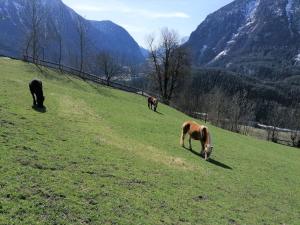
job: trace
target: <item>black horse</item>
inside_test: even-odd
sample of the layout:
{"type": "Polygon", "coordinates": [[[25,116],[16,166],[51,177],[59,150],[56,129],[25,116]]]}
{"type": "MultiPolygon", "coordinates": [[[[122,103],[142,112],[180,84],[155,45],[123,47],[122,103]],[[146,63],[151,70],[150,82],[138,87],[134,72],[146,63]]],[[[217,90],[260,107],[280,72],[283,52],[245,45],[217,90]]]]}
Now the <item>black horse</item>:
{"type": "Polygon", "coordinates": [[[43,101],[44,103],[45,98],[43,94],[43,90],[42,81],[35,79],[29,83],[29,88],[33,98],[33,107],[44,108],[43,101]]]}

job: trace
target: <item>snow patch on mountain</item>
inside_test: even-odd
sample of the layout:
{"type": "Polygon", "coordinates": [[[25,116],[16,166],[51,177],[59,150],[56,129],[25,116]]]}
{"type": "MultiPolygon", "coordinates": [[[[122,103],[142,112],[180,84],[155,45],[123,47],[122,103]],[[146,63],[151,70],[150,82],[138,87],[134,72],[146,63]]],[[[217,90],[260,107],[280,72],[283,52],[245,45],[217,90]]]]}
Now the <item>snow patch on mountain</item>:
{"type": "Polygon", "coordinates": [[[253,23],[255,19],[255,15],[258,7],[260,3],[260,0],[253,0],[249,2],[248,2],[245,9],[245,17],[247,22],[246,26],[247,26],[253,23]]]}
{"type": "Polygon", "coordinates": [[[293,4],[293,0],[288,0],[286,7],[286,13],[288,20],[289,25],[288,23],[289,29],[291,34],[293,34],[292,27],[292,18],[293,12],[292,8],[293,4]]]}
{"type": "Polygon", "coordinates": [[[253,18],[256,7],[256,0],[251,0],[253,1],[248,2],[245,9],[245,17],[248,18],[253,18]]]}
{"type": "Polygon", "coordinates": [[[286,13],[288,17],[289,21],[291,21],[291,16],[293,13],[292,7],[293,5],[293,0],[288,0],[286,7],[286,13]]]}
{"type": "Polygon", "coordinates": [[[294,59],[295,59],[296,62],[300,62],[300,53],[296,55],[294,59]]]}
{"type": "Polygon", "coordinates": [[[201,50],[201,54],[202,56],[207,49],[209,47],[207,45],[203,45],[202,49],[201,50]]]}
{"type": "Polygon", "coordinates": [[[229,50],[230,49],[226,49],[222,51],[221,51],[215,58],[208,63],[209,64],[211,64],[215,62],[228,54],[229,50]]]}
{"type": "Polygon", "coordinates": [[[18,12],[22,10],[23,6],[17,2],[13,2],[14,8],[15,6],[16,11],[18,11],[18,12]]]}
{"type": "Polygon", "coordinates": [[[253,20],[255,16],[255,14],[260,3],[260,0],[253,0],[249,2],[248,2],[247,6],[246,4],[245,15],[246,19],[248,22],[253,20]]]}

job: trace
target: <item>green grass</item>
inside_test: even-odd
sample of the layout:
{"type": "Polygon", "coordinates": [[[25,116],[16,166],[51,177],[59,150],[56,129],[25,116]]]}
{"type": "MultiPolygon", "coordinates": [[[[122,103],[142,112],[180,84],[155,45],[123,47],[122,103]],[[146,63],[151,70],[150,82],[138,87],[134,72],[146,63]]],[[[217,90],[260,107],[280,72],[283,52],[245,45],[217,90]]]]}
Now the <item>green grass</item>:
{"type": "MultiPolygon", "coordinates": [[[[211,162],[207,162],[179,146],[180,129],[183,122],[190,118],[176,110],[160,104],[158,109],[161,115],[148,110],[145,98],[135,95],[100,86],[49,70],[42,74],[32,65],[17,61],[0,58],[0,224],[166,224],[300,224],[300,150],[274,144],[235,134],[210,126],[215,146],[211,162]],[[31,109],[32,100],[28,88],[28,83],[34,76],[43,80],[47,110],[45,114],[31,109]]],[[[192,146],[199,152],[200,144],[194,141],[192,146]]]]}

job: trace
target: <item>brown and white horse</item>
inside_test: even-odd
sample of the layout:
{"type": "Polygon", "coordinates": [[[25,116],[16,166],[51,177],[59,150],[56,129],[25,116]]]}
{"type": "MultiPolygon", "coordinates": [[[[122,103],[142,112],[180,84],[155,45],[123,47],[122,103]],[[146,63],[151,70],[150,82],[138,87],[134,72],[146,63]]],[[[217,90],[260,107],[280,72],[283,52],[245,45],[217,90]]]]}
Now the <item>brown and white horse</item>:
{"type": "Polygon", "coordinates": [[[180,145],[184,148],[184,141],[186,134],[189,134],[189,148],[192,149],[191,143],[191,139],[198,140],[202,143],[201,144],[202,149],[200,153],[202,157],[204,157],[206,161],[210,156],[212,152],[213,149],[211,136],[207,127],[199,124],[193,121],[186,121],[182,126],[182,132],[180,141],[180,145]]]}
{"type": "Polygon", "coordinates": [[[157,107],[158,103],[158,99],[154,97],[148,97],[148,108],[152,110],[152,109],[156,112],[157,107]]]}

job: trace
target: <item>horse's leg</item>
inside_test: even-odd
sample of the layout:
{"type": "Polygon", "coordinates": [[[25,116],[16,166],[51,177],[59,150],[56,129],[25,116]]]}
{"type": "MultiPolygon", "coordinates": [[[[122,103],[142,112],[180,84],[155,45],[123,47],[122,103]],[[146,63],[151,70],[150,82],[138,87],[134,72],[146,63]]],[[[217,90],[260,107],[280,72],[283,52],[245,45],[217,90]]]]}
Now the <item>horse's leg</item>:
{"type": "Polygon", "coordinates": [[[204,145],[201,140],[201,150],[200,154],[203,158],[204,156],[204,145]]]}
{"type": "Polygon", "coordinates": [[[191,140],[191,136],[189,136],[189,149],[192,150],[191,140]]]}
{"type": "Polygon", "coordinates": [[[33,104],[35,107],[36,103],[37,105],[34,93],[31,89],[30,92],[31,90],[31,94],[33,99],[33,104]]]}
{"type": "Polygon", "coordinates": [[[207,152],[205,150],[205,160],[209,159],[208,158],[207,152]]]}
{"type": "Polygon", "coordinates": [[[182,130],[181,139],[180,140],[180,144],[183,148],[185,146],[184,143],[185,136],[186,134],[185,135],[184,130],[182,130]]]}

